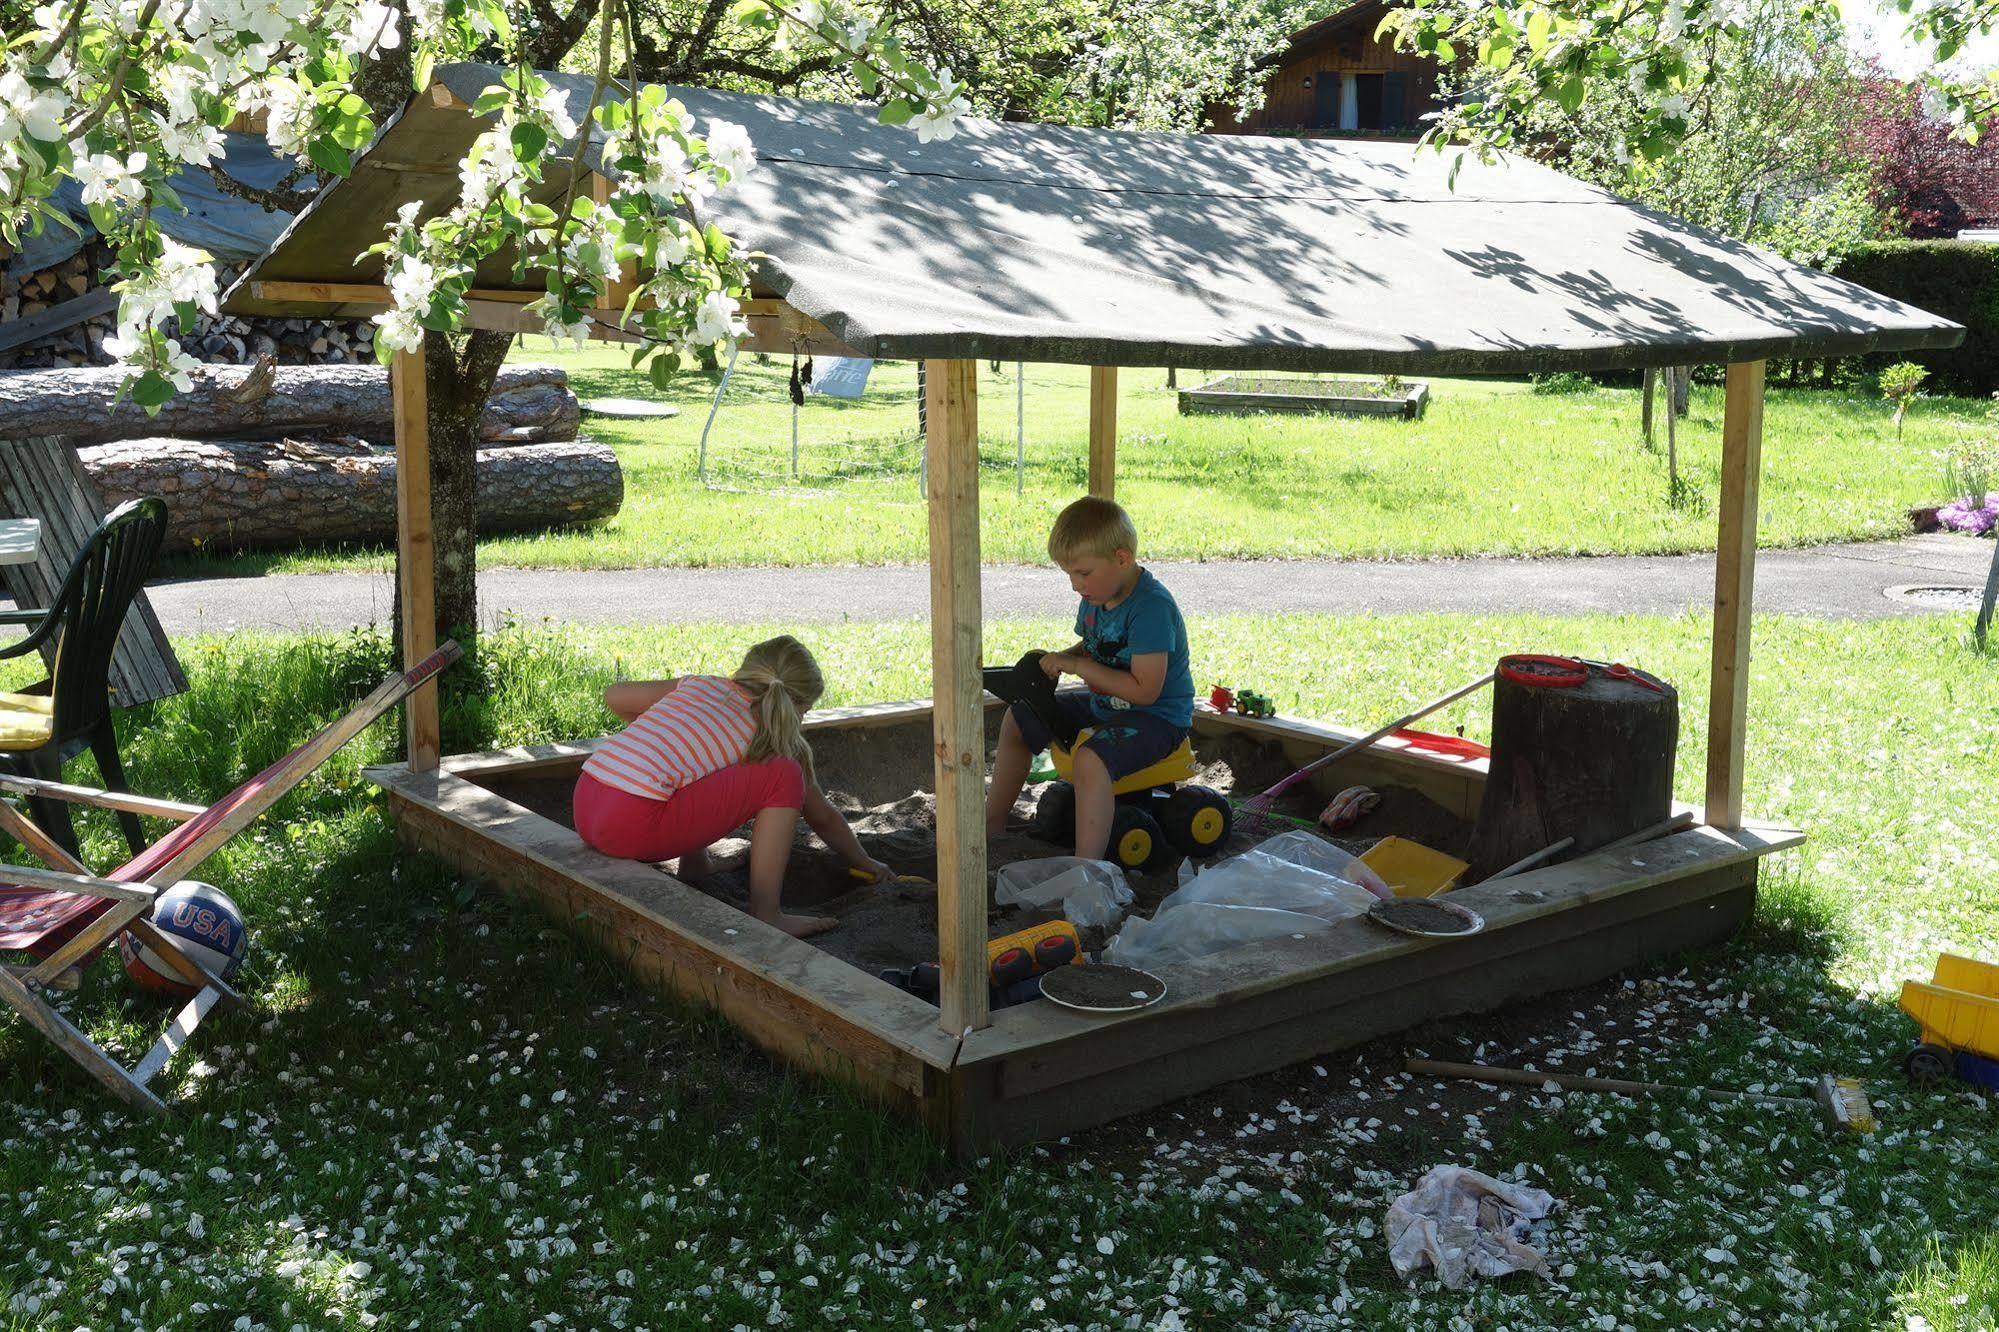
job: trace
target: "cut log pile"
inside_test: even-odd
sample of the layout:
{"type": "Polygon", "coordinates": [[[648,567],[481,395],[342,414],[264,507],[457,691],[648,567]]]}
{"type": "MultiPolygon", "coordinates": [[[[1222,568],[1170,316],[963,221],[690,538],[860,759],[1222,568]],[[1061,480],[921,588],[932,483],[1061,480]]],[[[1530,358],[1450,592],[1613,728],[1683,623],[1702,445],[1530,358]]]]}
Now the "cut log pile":
{"type": "MultiPolygon", "coordinates": [[[[96,278],[114,259],[102,241],[94,240],[68,259],[50,268],[29,272],[9,271],[0,283],[0,368],[28,369],[111,364],[102,342],[115,330],[116,296],[96,278]]],[[[280,364],[374,362],[373,324],[365,320],[279,319],[203,315],[191,332],[176,335],[189,355],[205,362],[242,364],[265,356],[280,364]]],[[[243,266],[218,265],[218,290],[226,290],[243,266]]]]}
{"type": "MultiPolygon", "coordinates": [[[[379,366],[275,366],[266,358],[247,370],[203,366],[192,384],[152,418],[128,402],[112,406],[122,372],[115,368],[0,372],[0,440],[50,436],[71,443],[107,506],[141,495],[158,495],[169,504],[168,551],[252,549],[394,540],[396,526],[393,412],[387,372],[379,366]]],[[[602,521],[619,512],[624,482],[616,455],[606,446],[576,439],[581,410],[562,370],[546,366],[503,367],[482,416],[477,468],[477,526],[481,535],[602,521]]]]}
{"type": "MultiPolygon", "coordinates": [[[[358,441],[261,441],[143,438],[85,447],[78,453],[108,507],[141,495],[159,495],[172,513],[163,550],[171,552],[393,542],[396,536],[395,457],[358,441]]],[[[538,529],[606,519],[618,513],[624,486],[618,461],[610,448],[587,441],[480,450],[477,455],[477,518],[480,535],[538,529]]]]}

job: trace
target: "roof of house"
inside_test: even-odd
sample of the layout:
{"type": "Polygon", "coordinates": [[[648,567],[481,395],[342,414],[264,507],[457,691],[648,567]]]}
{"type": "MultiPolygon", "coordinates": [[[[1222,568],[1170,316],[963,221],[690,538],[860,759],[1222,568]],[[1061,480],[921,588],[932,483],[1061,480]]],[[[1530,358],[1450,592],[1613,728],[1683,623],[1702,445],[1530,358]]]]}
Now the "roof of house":
{"type": "MultiPolygon", "coordinates": [[[[1961,327],[1829,275],[1639,207],[1521,158],[1465,162],[1453,186],[1450,157],[1404,144],[1135,133],[968,120],[956,138],[922,145],[909,130],[878,124],[869,108],[694,89],[672,90],[702,122],[719,117],[748,127],[760,169],[700,211],[757,253],[755,280],[865,355],[893,359],[986,357],[1072,363],[1431,373],[1494,372],[1835,355],[1955,344],[1961,327]]],[[[257,299],[255,281],[380,282],[380,258],[356,258],[410,198],[447,205],[458,185],[449,171],[483,125],[463,108],[498,78],[497,66],[451,65],[436,73],[457,104],[420,94],[360,158],[354,174],[327,189],[230,293],[228,307],[242,313],[293,314],[326,306],[257,299]]],[[[549,74],[579,118],[588,102],[586,77],[549,74]]],[[[505,255],[482,266],[480,285],[539,287],[512,282],[505,255]]]]}

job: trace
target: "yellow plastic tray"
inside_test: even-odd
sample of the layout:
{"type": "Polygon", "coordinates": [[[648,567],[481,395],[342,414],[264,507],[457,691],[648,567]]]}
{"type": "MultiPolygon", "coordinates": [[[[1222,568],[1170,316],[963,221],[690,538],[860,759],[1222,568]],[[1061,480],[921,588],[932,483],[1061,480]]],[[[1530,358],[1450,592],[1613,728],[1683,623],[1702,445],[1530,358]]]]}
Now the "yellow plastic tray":
{"type": "Polygon", "coordinates": [[[1392,836],[1383,838],[1359,858],[1384,879],[1398,897],[1425,898],[1434,896],[1454,888],[1468,867],[1468,863],[1404,838],[1392,836]]]}

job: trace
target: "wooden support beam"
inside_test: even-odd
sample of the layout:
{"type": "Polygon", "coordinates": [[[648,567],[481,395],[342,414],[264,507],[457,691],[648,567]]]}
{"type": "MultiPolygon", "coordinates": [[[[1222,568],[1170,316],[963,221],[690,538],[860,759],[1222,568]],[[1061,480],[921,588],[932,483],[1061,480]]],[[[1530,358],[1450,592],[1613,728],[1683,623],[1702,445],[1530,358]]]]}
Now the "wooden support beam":
{"type": "Polygon", "coordinates": [[[1766,361],[1733,363],[1727,368],[1715,599],[1705,818],[1709,825],[1726,830],[1741,828],[1748,681],[1759,502],[1761,441],[1766,361]]]}
{"type": "Polygon", "coordinates": [[[1090,375],[1089,494],[1114,500],[1117,424],[1117,368],[1113,366],[1092,366],[1090,375]]]}
{"type": "MultiPolygon", "coordinates": [[[[431,501],[425,351],[421,348],[395,353],[391,374],[397,466],[398,574],[404,666],[408,670],[436,650],[433,519],[431,501]]],[[[435,771],[442,751],[437,689],[434,680],[418,688],[405,701],[405,725],[409,766],[414,771],[435,771]]]]}
{"type": "Polygon", "coordinates": [[[741,302],[741,311],[748,325],[748,332],[740,344],[749,350],[777,354],[803,353],[860,358],[862,353],[840,341],[820,322],[802,313],[780,298],[754,297],[741,302]]]}
{"type": "Polygon", "coordinates": [[[928,362],[926,385],[936,799],[938,937],[941,969],[940,1026],[951,1035],[988,1025],[988,999],[985,960],[987,901],[984,796],[985,729],[983,711],[976,361],[949,360],[928,362]]]}
{"type": "Polygon", "coordinates": [[[127,792],[114,792],[0,772],[0,790],[110,810],[131,812],[178,822],[184,822],[204,812],[204,806],[143,796],[127,792]]]}

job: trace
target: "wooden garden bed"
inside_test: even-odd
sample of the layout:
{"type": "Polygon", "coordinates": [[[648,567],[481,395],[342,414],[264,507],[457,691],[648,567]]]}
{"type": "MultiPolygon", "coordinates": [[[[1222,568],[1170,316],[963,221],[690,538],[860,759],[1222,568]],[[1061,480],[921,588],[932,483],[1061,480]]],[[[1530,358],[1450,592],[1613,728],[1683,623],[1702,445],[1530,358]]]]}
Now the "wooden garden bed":
{"type": "MultiPolygon", "coordinates": [[[[1587,984],[1651,957],[1729,936],[1753,909],[1758,858],[1803,840],[1795,830],[1750,825],[1733,834],[1702,826],[1636,849],[1584,858],[1453,895],[1487,918],[1484,933],[1454,942],[1407,939],[1355,918],[1298,939],[1238,949],[1172,968],[1166,1002],[1132,1016],[1090,1017],[1040,1002],[996,1011],[984,1029],[954,1035],[939,1028],[939,1010],[808,942],[794,939],[647,865],[597,855],[559,820],[534,812],[527,790],[574,777],[594,741],[449,757],[435,773],[381,766],[368,774],[387,791],[402,837],[590,937],[648,986],[713,1008],[776,1057],[853,1084],[923,1121],[960,1152],[1052,1137],[1445,1015],[1483,1011],[1537,994],[1587,984]]],[[[928,787],[933,754],[931,705],[924,702],[824,711],[809,722],[829,787],[850,773],[879,793],[928,787]]],[[[1326,780],[1410,786],[1462,818],[1477,810],[1485,766],[1389,744],[1343,763],[1326,780]]],[[[1196,745],[1247,735],[1287,762],[1313,758],[1354,733],[1314,723],[1203,713],[1196,716],[1196,745]]]]}
{"type": "Polygon", "coordinates": [[[1427,383],[1411,381],[1391,391],[1382,381],[1229,375],[1178,393],[1178,409],[1181,414],[1234,414],[1255,412],[1314,413],[1397,417],[1414,420],[1425,412],[1429,393],[1427,383]]]}

